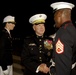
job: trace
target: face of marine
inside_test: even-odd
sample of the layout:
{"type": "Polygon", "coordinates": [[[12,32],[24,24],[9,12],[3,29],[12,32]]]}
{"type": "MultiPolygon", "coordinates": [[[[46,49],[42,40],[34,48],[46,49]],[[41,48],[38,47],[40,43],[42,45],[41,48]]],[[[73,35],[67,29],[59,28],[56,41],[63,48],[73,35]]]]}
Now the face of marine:
{"type": "Polygon", "coordinates": [[[34,31],[35,31],[36,35],[41,36],[44,34],[45,30],[45,25],[43,24],[39,24],[35,25],[34,23],[33,27],[34,31]]]}

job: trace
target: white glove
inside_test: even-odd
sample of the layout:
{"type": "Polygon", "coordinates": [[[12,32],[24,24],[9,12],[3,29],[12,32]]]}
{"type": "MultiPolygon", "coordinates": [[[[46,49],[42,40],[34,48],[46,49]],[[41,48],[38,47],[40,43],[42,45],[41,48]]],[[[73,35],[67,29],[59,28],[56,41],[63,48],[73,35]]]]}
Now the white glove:
{"type": "Polygon", "coordinates": [[[3,71],[4,75],[8,75],[8,69],[3,71]]]}
{"type": "Polygon", "coordinates": [[[51,63],[50,68],[53,66],[55,66],[55,62],[51,59],[50,61],[52,64],[51,63]]]}

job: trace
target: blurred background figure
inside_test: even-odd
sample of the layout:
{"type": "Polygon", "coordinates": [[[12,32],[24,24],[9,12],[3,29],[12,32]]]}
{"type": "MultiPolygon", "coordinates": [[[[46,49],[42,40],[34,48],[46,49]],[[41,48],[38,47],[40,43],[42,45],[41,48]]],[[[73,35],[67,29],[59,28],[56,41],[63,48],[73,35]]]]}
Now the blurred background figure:
{"type": "Polygon", "coordinates": [[[1,32],[0,30],[0,75],[13,75],[13,70],[12,63],[13,65],[12,51],[12,39],[10,31],[14,29],[16,21],[15,23],[15,17],[10,15],[6,16],[3,20],[3,22],[4,28],[2,30],[1,32]]]}

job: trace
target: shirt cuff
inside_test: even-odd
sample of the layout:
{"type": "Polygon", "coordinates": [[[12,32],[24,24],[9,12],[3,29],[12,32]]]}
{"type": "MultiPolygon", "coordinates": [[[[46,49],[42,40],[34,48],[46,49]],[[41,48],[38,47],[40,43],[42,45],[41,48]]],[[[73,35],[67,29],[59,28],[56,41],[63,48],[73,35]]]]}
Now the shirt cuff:
{"type": "Polygon", "coordinates": [[[39,67],[41,66],[38,66],[36,70],[36,73],[40,72],[39,71],[39,67]]]}

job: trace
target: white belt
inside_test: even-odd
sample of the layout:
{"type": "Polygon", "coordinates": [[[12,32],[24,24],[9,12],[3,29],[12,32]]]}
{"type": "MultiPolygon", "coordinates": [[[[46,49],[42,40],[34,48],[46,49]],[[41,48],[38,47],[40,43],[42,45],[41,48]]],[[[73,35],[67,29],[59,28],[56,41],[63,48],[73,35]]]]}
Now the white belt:
{"type": "Polygon", "coordinates": [[[76,65],[76,61],[73,65],[72,63],[72,68],[70,69],[73,69],[76,65]]]}

